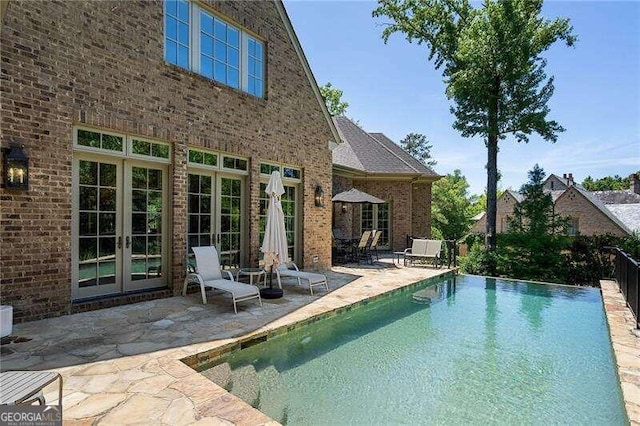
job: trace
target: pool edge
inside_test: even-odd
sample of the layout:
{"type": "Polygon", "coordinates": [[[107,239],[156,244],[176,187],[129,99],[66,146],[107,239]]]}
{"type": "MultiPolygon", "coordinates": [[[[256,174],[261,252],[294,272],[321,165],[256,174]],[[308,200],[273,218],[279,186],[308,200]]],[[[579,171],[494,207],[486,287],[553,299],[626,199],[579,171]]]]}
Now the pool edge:
{"type": "Polygon", "coordinates": [[[603,305],[605,312],[619,381],[622,392],[625,409],[630,425],[640,425],[640,336],[635,328],[635,320],[616,282],[608,280],[601,280],[600,285],[603,305]]]}

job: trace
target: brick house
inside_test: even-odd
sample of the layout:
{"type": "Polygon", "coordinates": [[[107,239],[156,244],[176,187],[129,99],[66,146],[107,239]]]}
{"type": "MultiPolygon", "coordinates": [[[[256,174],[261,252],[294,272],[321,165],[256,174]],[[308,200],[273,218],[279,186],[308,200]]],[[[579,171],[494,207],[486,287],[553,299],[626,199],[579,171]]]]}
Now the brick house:
{"type": "Polygon", "coordinates": [[[384,200],[385,204],[351,204],[333,203],[333,228],[337,230],[346,238],[358,238],[364,230],[383,230],[380,242],[382,249],[401,250],[406,248],[408,235],[429,236],[431,227],[431,184],[441,177],[429,167],[419,162],[382,133],[368,133],[346,117],[334,117],[334,121],[343,142],[333,150],[333,195],[349,189],[355,188],[384,200]]]}
{"type": "Polygon", "coordinates": [[[332,158],[330,148],[340,140],[281,1],[241,2],[170,0],[165,1],[75,1],[71,3],[18,1],[2,2],[1,53],[2,86],[1,147],[22,146],[29,159],[28,190],[19,191],[0,188],[2,229],[0,262],[2,304],[12,304],[16,321],[25,321],[178,294],[187,268],[188,252],[191,246],[216,244],[224,264],[234,266],[257,265],[267,200],[264,190],[271,170],[280,170],[287,190],[283,198],[291,257],[302,265],[309,265],[317,255],[319,268],[330,267],[331,208],[314,207],[315,189],[332,187],[332,158]]]}
{"type": "MultiPolygon", "coordinates": [[[[620,236],[626,236],[640,229],[640,186],[637,175],[633,175],[630,190],[618,191],[591,192],[574,182],[572,174],[568,173],[561,177],[554,174],[550,175],[545,182],[544,187],[545,191],[551,195],[554,203],[554,213],[562,217],[568,218],[570,222],[568,233],[572,235],[585,235],[610,234],[620,236]]],[[[508,228],[508,217],[513,214],[515,203],[521,201],[522,195],[514,191],[507,190],[498,198],[497,228],[499,233],[507,232],[508,228]]],[[[471,232],[485,232],[485,219],[483,214],[472,226],[471,232]]]]}

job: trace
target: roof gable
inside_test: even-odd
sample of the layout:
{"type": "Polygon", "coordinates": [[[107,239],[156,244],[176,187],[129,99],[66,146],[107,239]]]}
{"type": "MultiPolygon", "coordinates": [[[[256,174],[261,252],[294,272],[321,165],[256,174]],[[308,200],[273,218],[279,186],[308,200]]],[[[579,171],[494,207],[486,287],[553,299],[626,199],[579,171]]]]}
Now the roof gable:
{"type": "Polygon", "coordinates": [[[605,205],[592,195],[592,193],[586,190],[578,185],[573,185],[565,191],[558,199],[564,197],[568,194],[573,191],[588,200],[592,205],[621,229],[627,233],[632,233],[630,229],[614,214],[608,209],[607,209],[605,205]]]}
{"type": "Polygon", "coordinates": [[[375,174],[402,174],[415,176],[417,175],[436,178],[440,176],[431,169],[417,161],[388,138],[381,133],[369,134],[346,117],[341,116],[332,118],[344,143],[333,150],[333,164],[375,174]]]}

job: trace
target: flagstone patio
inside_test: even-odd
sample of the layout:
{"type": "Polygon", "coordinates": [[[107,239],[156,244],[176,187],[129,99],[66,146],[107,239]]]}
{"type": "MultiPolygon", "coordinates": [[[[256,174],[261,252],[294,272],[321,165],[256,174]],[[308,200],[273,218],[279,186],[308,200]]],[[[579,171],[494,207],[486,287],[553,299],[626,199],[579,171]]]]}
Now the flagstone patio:
{"type": "MultiPolygon", "coordinates": [[[[294,280],[284,281],[285,298],[263,301],[263,308],[253,301],[240,303],[238,314],[234,314],[231,300],[222,295],[208,296],[209,304],[203,305],[198,291],[183,297],[174,297],[14,325],[10,343],[1,345],[1,370],[54,370],[61,373],[64,381],[63,416],[65,424],[165,424],[169,425],[206,424],[278,424],[271,419],[210,381],[185,364],[182,359],[230,345],[247,336],[263,333],[381,294],[448,271],[426,267],[407,268],[395,265],[391,259],[382,259],[372,265],[348,265],[334,268],[327,272],[330,292],[310,296],[308,289],[297,286],[294,280]]],[[[55,383],[44,390],[49,404],[57,404],[57,390],[55,383]]]]}
{"type": "MultiPolygon", "coordinates": [[[[210,297],[207,305],[202,306],[199,291],[184,297],[175,297],[15,325],[10,339],[2,339],[0,370],[54,370],[60,372],[64,378],[63,415],[65,425],[113,424],[220,425],[226,424],[268,425],[276,422],[212,382],[187,365],[200,361],[201,354],[212,352],[254,336],[259,336],[313,317],[448,271],[444,269],[396,266],[391,259],[383,259],[371,266],[351,265],[336,267],[327,272],[330,293],[311,296],[306,288],[301,288],[288,281],[283,299],[263,301],[263,307],[252,301],[239,304],[239,313],[234,315],[231,301],[220,295],[210,297]]],[[[640,425],[640,338],[633,326],[633,320],[614,282],[602,281],[602,291],[626,407],[631,424],[640,425]]],[[[48,404],[57,404],[57,383],[45,389],[48,404]]]]}

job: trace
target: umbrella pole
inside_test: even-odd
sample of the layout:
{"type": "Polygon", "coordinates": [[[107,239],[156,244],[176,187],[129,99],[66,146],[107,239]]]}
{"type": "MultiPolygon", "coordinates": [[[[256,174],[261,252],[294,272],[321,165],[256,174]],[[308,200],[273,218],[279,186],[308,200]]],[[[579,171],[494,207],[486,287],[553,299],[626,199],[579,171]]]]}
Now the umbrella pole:
{"type": "Polygon", "coordinates": [[[269,288],[264,288],[260,290],[260,294],[262,298],[267,299],[275,299],[283,297],[283,290],[280,288],[273,288],[273,263],[269,269],[269,288]]]}

